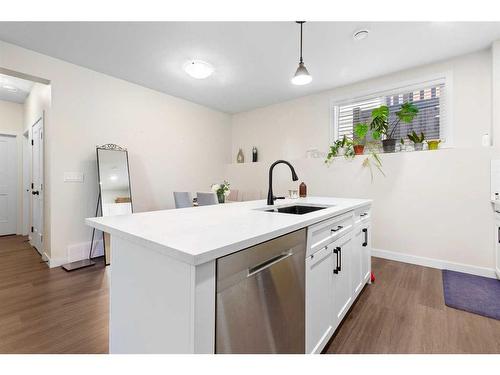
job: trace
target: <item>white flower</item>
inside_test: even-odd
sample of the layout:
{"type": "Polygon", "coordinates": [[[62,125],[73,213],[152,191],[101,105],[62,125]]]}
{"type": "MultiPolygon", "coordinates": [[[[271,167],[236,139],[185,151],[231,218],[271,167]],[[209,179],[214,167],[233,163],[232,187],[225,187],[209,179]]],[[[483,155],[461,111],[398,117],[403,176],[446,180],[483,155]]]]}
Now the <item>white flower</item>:
{"type": "Polygon", "coordinates": [[[216,192],[220,189],[220,185],[218,184],[214,184],[211,186],[211,190],[215,193],[218,193],[216,192]]]}
{"type": "Polygon", "coordinates": [[[230,193],[230,191],[228,188],[224,193],[225,196],[228,197],[230,193]]]}

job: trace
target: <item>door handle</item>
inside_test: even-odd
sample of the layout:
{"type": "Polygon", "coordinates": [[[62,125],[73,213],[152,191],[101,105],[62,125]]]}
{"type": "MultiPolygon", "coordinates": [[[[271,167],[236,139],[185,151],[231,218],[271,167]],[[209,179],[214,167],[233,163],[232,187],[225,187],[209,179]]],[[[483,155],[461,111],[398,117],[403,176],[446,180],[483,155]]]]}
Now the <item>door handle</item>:
{"type": "Polygon", "coordinates": [[[32,195],[39,195],[39,191],[32,191],[32,195]]]}
{"type": "Polygon", "coordinates": [[[254,275],[262,271],[267,268],[268,268],[281,261],[293,255],[293,254],[290,250],[290,252],[283,253],[267,260],[262,263],[248,269],[248,273],[247,277],[253,276],[254,275]]]}
{"type": "Polygon", "coordinates": [[[368,237],[368,230],[367,228],[363,228],[362,231],[363,231],[365,235],[365,239],[362,245],[364,247],[368,246],[367,245],[368,237]]]}
{"type": "Polygon", "coordinates": [[[341,271],[342,261],[342,254],[341,249],[342,251],[341,247],[337,247],[339,255],[340,261],[338,266],[338,270],[339,272],[341,271]]]}
{"type": "Polygon", "coordinates": [[[339,258],[338,247],[333,250],[333,251],[336,256],[336,266],[334,270],[333,271],[334,274],[338,274],[339,264],[339,258]]]}

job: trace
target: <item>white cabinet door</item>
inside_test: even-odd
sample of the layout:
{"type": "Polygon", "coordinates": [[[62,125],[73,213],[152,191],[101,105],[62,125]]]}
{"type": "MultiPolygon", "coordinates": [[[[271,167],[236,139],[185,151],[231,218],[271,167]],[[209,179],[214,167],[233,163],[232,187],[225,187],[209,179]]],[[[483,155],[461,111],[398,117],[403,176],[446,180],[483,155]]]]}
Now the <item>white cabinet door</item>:
{"type": "Polygon", "coordinates": [[[334,254],[336,269],[336,273],[334,273],[333,280],[334,285],[333,292],[334,318],[334,326],[336,329],[337,326],[342,320],[349,308],[353,298],[351,284],[351,270],[352,264],[351,259],[353,242],[351,234],[345,236],[334,242],[334,254]]]}
{"type": "Polygon", "coordinates": [[[351,290],[354,297],[362,290],[364,283],[364,275],[362,270],[363,262],[363,248],[364,234],[362,226],[359,223],[355,228],[353,236],[353,241],[351,257],[351,266],[350,270],[351,274],[351,290]]]}
{"type": "Polygon", "coordinates": [[[362,254],[361,252],[362,260],[362,287],[370,279],[371,275],[371,229],[370,222],[361,223],[361,229],[362,239],[361,248],[362,254]]]}
{"type": "Polygon", "coordinates": [[[311,255],[306,258],[306,353],[319,353],[332,335],[334,330],[333,325],[333,301],[332,297],[334,261],[333,252],[333,243],[311,255]]]}

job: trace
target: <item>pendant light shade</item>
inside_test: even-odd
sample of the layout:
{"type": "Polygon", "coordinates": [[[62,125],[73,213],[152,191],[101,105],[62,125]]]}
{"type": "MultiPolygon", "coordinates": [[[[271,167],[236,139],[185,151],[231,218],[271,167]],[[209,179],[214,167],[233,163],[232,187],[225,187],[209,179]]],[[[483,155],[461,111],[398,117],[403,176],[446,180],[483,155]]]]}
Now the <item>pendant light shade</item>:
{"type": "Polygon", "coordinates": [[[300,54],[299,65],[294,76],[293,76],[291,80],[292,84],[297,85],[305,85],[311,82],[312,78],[304,64],[302,54],[302,38],[303,32],[302,30],[304,21],[295,21],[300,24],[300,54]]]}
{"type": "Polygon", "coordinates": [[[312,77],[309,73],[303,62],[300,62],[295,74],[293,78],[292,76],[291,82],[296,85],[304,85],[309,83],[312,81],[312,77]]]}

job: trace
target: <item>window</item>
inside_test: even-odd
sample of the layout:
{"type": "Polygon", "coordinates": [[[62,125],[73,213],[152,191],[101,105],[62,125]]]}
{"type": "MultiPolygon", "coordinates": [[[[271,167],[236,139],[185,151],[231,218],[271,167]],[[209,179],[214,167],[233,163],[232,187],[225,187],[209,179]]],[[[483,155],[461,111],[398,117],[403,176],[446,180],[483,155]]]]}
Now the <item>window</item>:
{"type": "MultiPolygon", "coordinates": [[[[413,131],[419,134],[424,133],[426,139],[440,139],[444,141],[447,135],[445,124],[445,80],[442,79],[387,91],[383,93],[378,93],[360,98],[337,103],[334,107],[334,139],[341,139],[344,135],[349,138],[353,138],[353,127],[360,122],[370,123],[372,109],[385,105],[389,107],[390,117],[390,124],[396,119],[396,113],[404,102],[411,102],[419,109],[419,113],[410,124],[401,123],[395,131],[393,138],[398,139],[403,139],[408,143],[407,135],[413,131]]],[[[372,141],[371,134],[366,138],[372,141]]]]}

